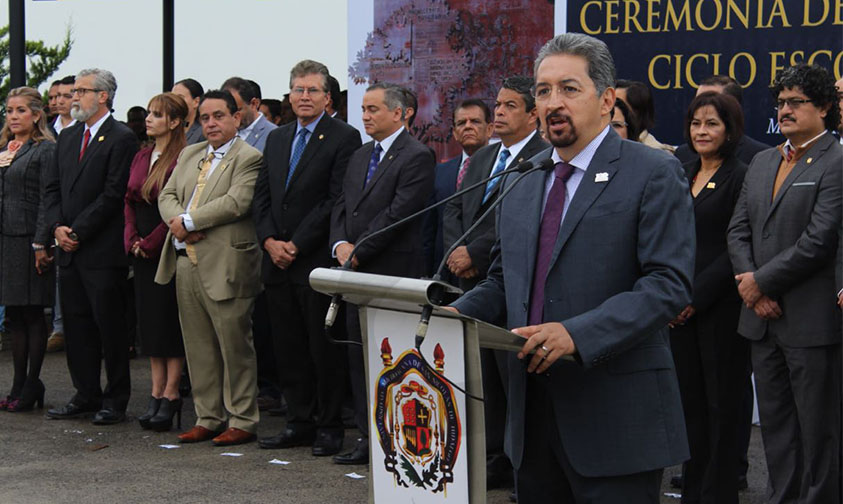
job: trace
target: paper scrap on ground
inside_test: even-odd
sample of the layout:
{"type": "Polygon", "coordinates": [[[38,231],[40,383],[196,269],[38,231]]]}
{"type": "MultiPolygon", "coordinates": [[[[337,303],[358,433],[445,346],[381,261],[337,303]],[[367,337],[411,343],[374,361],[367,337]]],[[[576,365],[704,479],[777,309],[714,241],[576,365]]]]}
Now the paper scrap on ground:
{"type": "Polygon", "coordinates": [[[348,473],[344,475],[352,479],[361,479],[365,478],[365,476],[357,474],[356,472],[351,472],[353,473],[348,473]]]}
{"type": "Polygon", "coordinates": [[[271,464],[282,465],[287,465],[291,462],[287,461],[284,461],[276,459],[274,459],[268,462],[271,464]]]}
{"type": "Polygon", "coordinates": [[[162,444],[158,446],[165,449],[177,449],[181,447],[179,445],[167,444],[162,444]]]}
{"type": "Polygon", "coordinates": [[[677,499],[681,499],[682,495],[678,493],[671,493],[667,492],[663,494],[667,497],[677,499]]]}
{"type": "Polygon", "coordinates": [[[222,456],[236,457],[240,457],[244,454],[240,453],[229,452],[225,452],[220,454],[222,456]]]}

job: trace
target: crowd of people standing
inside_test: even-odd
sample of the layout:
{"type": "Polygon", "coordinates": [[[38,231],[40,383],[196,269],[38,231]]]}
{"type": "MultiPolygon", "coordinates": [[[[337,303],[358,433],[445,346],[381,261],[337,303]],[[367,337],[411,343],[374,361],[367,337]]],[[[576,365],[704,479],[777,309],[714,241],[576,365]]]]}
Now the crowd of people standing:
{"type": "MultiPolygon", "coordinates": [[[[185,395],[189,389],[197,420],[177,440],[226,446],[255,441],[262,411],[286,414],[284,430],[258,440],[264,450],[306,446],[339,464],[366,464],[369,458],[367,393],[361,348],[329,343],[323,325],[330,300],[307,284],[312,269],[350,263],[357,271],[416,278],[438,275],[466,292],[451,309],[513,330],[527,339],[519,355],[482,349],[488,487],[516,487],[518,502],[579,502],[586,493],[603,502],[658,502],[662,468],[682,462],[682,502],[738,503],[738,489],[745,487],[754,373],[769,479],[769,502],[839,503],[841,475],[841,231],[843,82],[819,66],[801,64],[780,71],[771,90],[784,143],[773,148],[745,135],[741,86],[724,75],[703,79],[681,125],[687,144],[671,146],[654,138],[655,104],[646,84],[618,78],[606,45],[585,35],[565,34],[550,40],[537,57],[533,76],[512,75],[502,81],[494,105],[468,96],[454,108],[452,134],[462,154],[437,164],[432,150],[413,136],[418,99],[410,89],[386,82],[372,83],[363,96],[361,116],[368,142],[345,120],[339,84],[323,64],[306,59],[293,66],[285,100],[263,99],[258,83],[234,76],[212,91],[190,78],[149,99],[141,132],[111,116],[118,82],[108,70],[87,69],[52,84],[47,105],[36,90],[25,87],[10,90],[0,140],[0,300],[13,347],[13,381],[0,409],[14,413],[44,406],[45,388],[39,377],[49,335],[45,307],[59,320],[75,396],[45,414],[52,419],[91,417],[96,425],[125,422],[131,389],[129,365],[132,329],[150,365],[149,399],[139,425],[158,432],[180,427],[185,395]],[[459,196],[456,192],[532,158],[553,160],[554,171],[533,173],[490,215],[510,177],[495,178],[459,196]],[[354,246],[373,232],[456,194],[446,205],[407,225],[354,246]],[[348,423],[360,430],[351,452],[341,453],[348,423]],[[102,361],[107,385],[99,385],[102,361]]],[[[360,343],[360,320],[355,306],[346,306],[340,337],[360,343]]]]}

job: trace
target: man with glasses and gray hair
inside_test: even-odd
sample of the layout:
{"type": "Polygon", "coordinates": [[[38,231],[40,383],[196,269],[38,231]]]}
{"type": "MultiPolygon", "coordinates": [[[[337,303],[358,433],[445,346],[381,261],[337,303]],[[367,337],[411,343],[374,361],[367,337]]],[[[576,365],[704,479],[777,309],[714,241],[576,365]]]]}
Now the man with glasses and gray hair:
{"type": "Polygon", "coordinates": [[[751,353],[769,480],[769,502],[840,503],[841,369],[841,317],[836,304],[835,260],[841,216],[841,167],[843,163],[843,148],[831,133],[840,122],[840,110],[833,76],[821,66],[800,64],[780,71],[773,84],[779,127],[787,142],[757,154],[749,167],[729,226],[728,245],[739,293],[744,301],[737,332],[751,341],[751,353]]]}
{"type": "Polygon", "coordinates": [[[298,446],[312,446],[312,454],[316,456],[336,455],[342,447],[344,433],[341,412],[347,378],[345,350],[340,346],[330,344],[324,334],[324,317],[330,303],[329,297],[314,291],[307,282],[313,268],[333,266],[333,262],[327,245],[332,208],[342,189],[342,183],[350,155],[362,145],[359,131],[342,121],[331,117],[325,110],[330,98],[329,72],[326,66],[316,61],[304,60],[293,66],[290,76],[290,101],[297,120],[270,132],[264,150],[264,162],[257,180],[253,204],[258,241],[263,249],[262,280],[265,286],[278,374],[287,404],[287,424],[280,434],[259,440],[261,448],[290,448],[298,446]]]}
{"type": "Polygon", "coordinates": [[[506,449],[516,470],[519,504],[552,502],[575,503],[659,503],[663,468],[680,463],[689,456],[677,381],[668,342],[667,324],[689,303],[694,260],[694,221],[690,193],[679,162],[671,155],[638,143],[622,141],[609,125],[615,101],[615,66],[605,43],[585,35],[572,33],[556,36],[541,49],[535,63],[535,97],[539,119],[552,147],[536,155],[533,160],[554,160],[553,172],[535,171],[513,187],[512,176],[502,183],[511,190],[499,209],[498,233],[487,278],[453,304],[454,310],[486,321],[505,320],[508,327],[525,338],[524,347],[508,359],[508,408],[506,449]]]}
{"type": "Polygon", "coordinates": [[[137,138],[129,128],[114,119],[110,113],[117,87],[116,80],[109,70],[89,69],[78,73],[72,92],[71,115],[78,123],[64,130],[58,139],[53,165],[48,173],[44,201],[48,221],[59,249],[57,263],[60,268],[60,296],[63,309],[67,362],[76,393],[65,406],[49,409],[48,418],[58,419],[75,418],[94,413],[94,424],[113,424],[123,421],[130,394],[129,349],[125,319],[124,285],[128,271],[128,261],[123,246],[123,204],[130,164],[138,148],[137,138]],[[104,360],[107,380],[105,390],[100,386],[100,360],[104,360]]]}

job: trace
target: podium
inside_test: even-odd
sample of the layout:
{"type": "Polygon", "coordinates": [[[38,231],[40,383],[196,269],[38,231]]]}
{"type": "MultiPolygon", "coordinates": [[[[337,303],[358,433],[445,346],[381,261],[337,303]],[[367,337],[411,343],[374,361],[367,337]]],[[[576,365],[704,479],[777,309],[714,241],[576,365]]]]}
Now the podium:
{"type": "Polygon", "coordinates": [[[370,274],[338,269],[317,268],[310,274],[310,284],[316,291],[329,295],[340,294],[345,301],[359,307],[369,412],[370,460],[369,503],[413,502],[418,503],[486,503],[484,410],[481,401],[465,396],[453,384],[479,399],[483,397],[479,347],[515,351],[523,347],[523,338],[507,330],[437,307],[453,302],[463,291],[443,282],[370,274]],[[415,336],[422,309],[426,305],[435,305],[421,353],[415,349],[415,336]]]}

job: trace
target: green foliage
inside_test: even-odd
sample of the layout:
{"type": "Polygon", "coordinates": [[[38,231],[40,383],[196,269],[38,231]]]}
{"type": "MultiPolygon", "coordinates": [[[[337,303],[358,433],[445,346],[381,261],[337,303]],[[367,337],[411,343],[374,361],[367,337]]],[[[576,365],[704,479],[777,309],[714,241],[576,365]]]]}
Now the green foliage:
{"type": "MultiPolygon", "coordinates": [[[[25,41],[25,49],[27,60],[27,68],[26,85],[36,89],[49,78],[68,57],[73,43],[71,36],[71,31],[68,27],[62,43],[56,46],[48,46],[42,41],[25,41]]],[[[0,27],[0,103],[4,104],[10,88],[9,61],[9,26],[0,27]]]]}

